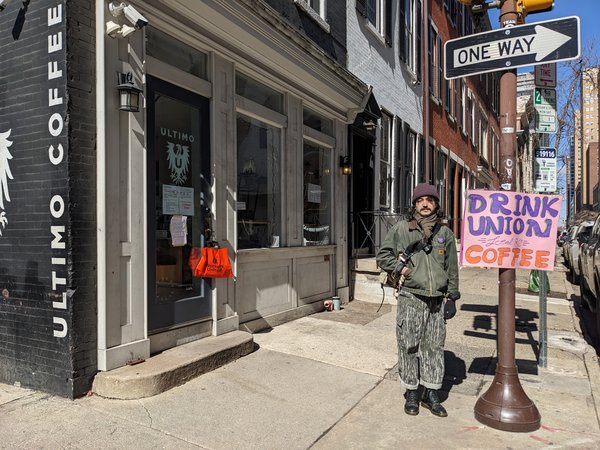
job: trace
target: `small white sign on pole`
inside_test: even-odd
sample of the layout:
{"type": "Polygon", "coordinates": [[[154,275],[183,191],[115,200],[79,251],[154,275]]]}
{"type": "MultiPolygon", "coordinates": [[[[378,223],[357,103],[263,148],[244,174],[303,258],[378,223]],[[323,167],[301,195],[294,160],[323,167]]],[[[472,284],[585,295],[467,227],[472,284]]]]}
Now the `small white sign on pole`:
{"type": "Polygon", "coordinates": [[[535,88],[534,93],[534,106],[536,113],[536,119],[535,124],[537,133],[555,133],[557,128],[556,124],[557,120],[556,105],[556,93],[555,89],[547,88],[535,88]]]}
{"type": "Polygon", "coordinates": [[[534,173],[534,177],[535,183],[534,188],[535,192],[555,193],[557,189],[557,163],[556,150],[553,148],[535,148],[534,173]]]}
{"type": "Polygon", "coordinates": [[[542,87],[555,88],[557,79],[556,78],[556,63],[548,63],[544,64],[540,64],[535,66],[534,77],[535,75],[535,85],[538,87],[542,87]]]}

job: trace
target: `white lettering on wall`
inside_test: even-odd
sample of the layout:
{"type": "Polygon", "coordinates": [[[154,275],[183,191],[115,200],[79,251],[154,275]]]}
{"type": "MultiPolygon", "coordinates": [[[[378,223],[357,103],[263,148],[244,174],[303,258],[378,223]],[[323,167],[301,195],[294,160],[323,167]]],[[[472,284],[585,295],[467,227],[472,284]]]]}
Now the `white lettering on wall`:
{"type": "MultiPolygon", "coordinates": [[[[48,83],[48,130],[52,139],[61,137],[64,127],[63,109],[61,109],[63,102],[65,79],[59,65],[60,59],[64,60],[64,54],[58,52],[63,49],[62,31],[56,31],[53,27],[63,24],[62,3],[48,8],[47,12],[48,40],[48,83]]],[[[67,271],[66,238],[68,238],[65,225],[60,225],[53,221],[50,226],[50,233],[52,237],[50,245],[53,254],[51,258],[51,287],[52,291],[49,297],[62,300],[52,302],[52,307],[56,313],[67,310],[67,302],[69,298],[65,290],[67,283],[66,275],[67,271]]],[[[63,196],[59,194],[53,194],[49,203],[49,211],[54,221],[62,218],[65,211],[65,202],[63,196]]],[[[48,147],[48,159],[53,166],[60,166],[64,161],[64,149],[61,143],[56,142],[48,147]]],[[[65,338],[68,333],[68,325],[66,319],[55,315],[53,319],[53,337],[58,338],[65,338]]]]}

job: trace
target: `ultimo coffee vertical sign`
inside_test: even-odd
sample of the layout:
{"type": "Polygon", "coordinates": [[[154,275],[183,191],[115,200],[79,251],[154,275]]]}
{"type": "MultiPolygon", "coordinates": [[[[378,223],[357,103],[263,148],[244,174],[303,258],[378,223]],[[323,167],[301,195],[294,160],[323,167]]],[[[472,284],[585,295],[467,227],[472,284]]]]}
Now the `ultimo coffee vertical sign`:
{"type": "Polygon", "coordinates": [[[66,110],[65,99],[66,74],[59,68],[59,64],[64,61],[66,52],[65,45],[63,5],[59,3],[48,8],[47,13],[48,42],[47,51],[47,72],[48,88],[44,95],[48,99],[47,122],[50,144],[47,150],[49,162],[56,171],[58,178],[63,183],[57,183],[50,193],[48,208],[50,216],[50,232],[51,262],[50,266],[51,292],[53,315],[53,337],[64,338],[68,335],[68,325],[66,319],[68,297],[67,292],[67,241],[68,237],[66,227],[68,216],[67,208],[68,202],[67,176],[60,176],[68,173],[65,149],[62,144],[65,133],[65,114],[66,110]]]}

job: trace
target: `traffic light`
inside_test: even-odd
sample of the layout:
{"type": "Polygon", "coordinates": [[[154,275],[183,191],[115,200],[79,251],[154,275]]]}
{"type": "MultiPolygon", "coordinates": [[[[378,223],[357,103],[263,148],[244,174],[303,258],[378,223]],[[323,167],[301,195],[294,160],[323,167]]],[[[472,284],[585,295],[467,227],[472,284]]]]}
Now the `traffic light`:
{"type": "Polygon", "coordinates": [[[521,18],[525,18],[529,14],[545,12],[551,11],[554,6],[554,0],[517,0],[517,12],[521,18]]]}

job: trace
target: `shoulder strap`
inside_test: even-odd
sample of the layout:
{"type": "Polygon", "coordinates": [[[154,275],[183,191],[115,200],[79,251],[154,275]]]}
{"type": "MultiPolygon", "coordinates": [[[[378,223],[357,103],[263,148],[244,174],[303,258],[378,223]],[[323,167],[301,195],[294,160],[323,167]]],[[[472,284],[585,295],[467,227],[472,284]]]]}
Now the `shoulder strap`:
{"type": "Polygon", "coordinates": [[[420,239],[413,242],[406,247],[405,253],[412,256],[412,255],[417,253],[423,249],[430,244],[436,234],[437,234],[443,225],[438,221],[432,230],[432,233],[429,239],[420,239]]]}

